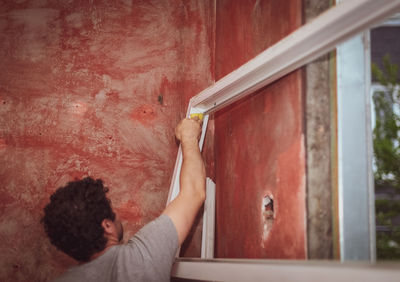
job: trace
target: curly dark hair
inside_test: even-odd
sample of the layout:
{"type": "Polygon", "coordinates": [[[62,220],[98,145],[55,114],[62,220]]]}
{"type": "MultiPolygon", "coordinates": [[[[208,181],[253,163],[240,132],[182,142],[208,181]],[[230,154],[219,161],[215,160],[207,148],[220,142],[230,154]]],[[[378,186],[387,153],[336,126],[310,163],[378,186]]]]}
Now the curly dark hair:
{"type": "Polygon", "coordinates": [[[101,224],[104,219],[115,220],[115,214],[112,209],[110,201],[106,196],[108,188],[104,187],[101,179],[95,180],[89,177],[79,180],[70,182],[64,187],[59,188],[50,196],[50,201],[43,210],[45,214],[41,221],[48,236],[52,244],[65,253],[80,262],[86,262],[90,260],[91,256],[97,252],[101,251],[106,247],[107,240],[104,236],[104,229],[101,224]]]}

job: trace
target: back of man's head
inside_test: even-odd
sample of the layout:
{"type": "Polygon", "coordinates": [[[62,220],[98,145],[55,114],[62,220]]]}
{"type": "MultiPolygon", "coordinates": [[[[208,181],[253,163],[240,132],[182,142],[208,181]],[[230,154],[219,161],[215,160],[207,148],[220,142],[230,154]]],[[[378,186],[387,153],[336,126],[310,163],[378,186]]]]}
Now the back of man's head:
{"type": "Polygon", "coordinates": [[[104,230],[101,224],[104,219],[115,220],[115,214],[112,210],[109,199],[105,196],[109,189],[104,187],[101,179],[95,180],[88,177],[81,180],[68,183],[65,187],[61,187],[54,192],[50,198],[50,202],[44,209],[45,214],[42,220],[45,230],[52,244],[68,255],[79,261],[84,262],[89,261],[93,254],[101,251],[105,248],[107,241],[104,235],[104,230]]]}

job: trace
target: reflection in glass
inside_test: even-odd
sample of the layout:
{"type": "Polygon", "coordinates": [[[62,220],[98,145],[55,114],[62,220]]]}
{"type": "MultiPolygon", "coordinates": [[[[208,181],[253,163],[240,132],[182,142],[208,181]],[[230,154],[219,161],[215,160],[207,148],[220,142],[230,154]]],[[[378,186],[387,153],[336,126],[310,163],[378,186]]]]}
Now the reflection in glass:
{"type": "Polygon", "coordinates": [[[392,260],[400,260],[400,94],[399,90],[400,86],[400,74],[399,70],[400,60],[400,20],[396,22],[392,18],[391,25],[387,24],[376,28],[371,31],[372,86],[373,112],[372,121],[373,127],[374,169],[375,187],[376,231],[377,259],[392,260]]]}

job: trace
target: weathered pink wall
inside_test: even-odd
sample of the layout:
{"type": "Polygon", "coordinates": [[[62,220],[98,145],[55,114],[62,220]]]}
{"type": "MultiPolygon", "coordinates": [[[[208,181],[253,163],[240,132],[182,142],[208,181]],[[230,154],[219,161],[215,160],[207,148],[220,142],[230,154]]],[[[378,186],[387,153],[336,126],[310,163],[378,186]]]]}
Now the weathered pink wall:
{"type": "MultiPolygon", "coordinates": [[[[49,244],[39,223],[43,207],[54,190],[68,181],[88,175],[103,179],[110,190],[113,205],[123,219],[127,238],[160,213],[165,204],[177,148],[172,130],[186,110],[188,99],[212,83],[214,76],[219,79],[301,25],[301,0],[191,1],[156,0],[152,1],[78,1],[14,0],[0,3],[0,60],[3,67],[0,76],[0,281],[47,281],[75,263],[49,244]]],[[[215,117],[215,141],[212,128],[206,140],[206,156],[209,173],[217,182],[217,238],[216,255],[221,257],[305,258],[305,198],[302,78],[299,70],[247,99],[217,113],[215,117]],[[267,226],[262,215],[262,198],[268,193],[273,194],[275,202],[275,219],[271,226],[267,226]]],[[[189,253],[198,253],[199,242],[197,236],[189,253]]]]}
{"type": "Polygon", "coordinates": [[[43,208],[52,192],[70,180],[88,175],[103,179],[109,188],[113,205],[122,218],[126,229],[125,239],[161,212],[165,205],[177,149],[173,133],[173,129],[186,110],[188,99],[211,83],[213,78],[213,1],[164,0],[144,1],[77,1],[15,0],[0,3],[0,134],[0,281],[47,281],[75,263],[50,245],[39,223],[43,208]]]}
{"type": "MultiPolygon", "coordinates": [[[[302,74],[299,70],[227,108],[215,114],[215,148],[217,200],[216,213],[216,257],[235,258],[269,258],[302,259],[306,258],[305,179],[305,160],[303,115],[304,115],[302,74]],[[274,219],[269,221],[264,214],[263,199],[267,195],[272,195],[274,202],[274,219]]],[[[283,1],[279,0],[246,0],[240,1],[218,0],[216,11],[216,80],[221,78],[265,49],[278,41],[299,27],[302,22],[302,0],[283,1]]]]}

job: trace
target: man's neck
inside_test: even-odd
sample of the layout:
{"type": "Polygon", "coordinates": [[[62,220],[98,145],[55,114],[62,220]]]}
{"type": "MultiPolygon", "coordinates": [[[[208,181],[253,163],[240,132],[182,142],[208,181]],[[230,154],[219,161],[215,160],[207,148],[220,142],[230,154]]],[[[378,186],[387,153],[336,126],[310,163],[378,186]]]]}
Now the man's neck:
{"type": "Polygon", "coordinates": [[[113,238],[108,238],[107,244],[106,244],[105,248],[101,251],[94,254],[92,256],[90,260],[91,261],[92,261],[104,254],[107,250],[116,245],[119,245],[120,243],[116,238],[112,237],[113,238]]]}

